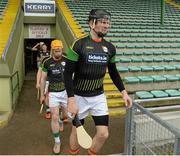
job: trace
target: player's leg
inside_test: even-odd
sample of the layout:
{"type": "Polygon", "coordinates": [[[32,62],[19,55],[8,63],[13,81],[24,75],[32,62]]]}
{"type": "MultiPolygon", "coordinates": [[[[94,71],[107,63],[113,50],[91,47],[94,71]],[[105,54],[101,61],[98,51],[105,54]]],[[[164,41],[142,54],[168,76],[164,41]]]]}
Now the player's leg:
{"type": "Polygon", "coordinates": [[[53,151],[55,154],[59,154],[60,152],[61,141],[60,138],[59,123],[59,104],[56,94],[58,93],[49,93],[49,105],[51,112],[51,127],[53,134],[55,143],[54,144],[53,151]]]}
{"type": "MultiPolygon", "coordinates": [[[[51,112],[49,106],[49,101],[48,96],[46,96],[45,103],[45,107],[46,111],[45,118],[47,119],[51,119],[51,112]]],[[[47,95],[47,94],[46,93],[46,95],[47,95]]]]}
{"type": "Polygon", "coordinates": [[[68,123],[69,122],[67,114],[67,109],[64,107],[62,107],[61,112],[61,118],[63,122],[64,123],[68,123]]]}
{"type": "Polygon", "coordinates": [[[106,98],[104,94],[102,94],[97,96],[96,96],[89,100],[91,101],[88,101],[92,104],[91,111],[92,116],[96,127],[96,133],[93,139],[92,145],[88,151],[88,154],[93,155],[94,155],[100,151],[102,147],[109,135],[108,128],[109,118],[108,111],[107,102],[106,98]]]}
{"type": "MultiPolygon", "coordinates": [[[[88,113],[88,108],[89,108],[87,104],[87,102],[84,97],[78,96],[77,95],[75,96],[77,104],[79,108],[78,116],[82,125],[84,124],[84,120],[88,115],[89,111],[88,113]]],[[[79,146],[77,138],[77,134],[75,124],[73,119],[72,124],[72,128],[70,136],[70,147],[69,154],[78,154],[79,152],[79,146]]]]}

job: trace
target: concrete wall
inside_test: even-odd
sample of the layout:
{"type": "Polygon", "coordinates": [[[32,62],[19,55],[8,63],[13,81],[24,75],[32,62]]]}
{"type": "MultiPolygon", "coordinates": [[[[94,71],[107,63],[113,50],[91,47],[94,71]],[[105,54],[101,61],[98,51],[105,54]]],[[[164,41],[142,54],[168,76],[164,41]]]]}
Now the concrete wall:
{"type": "Polygon", "coordinates": [[[0,76],[0,87],[1,85],[0,90],[0,111],[2,112],[6,112],[11,110],[12,100],[11,95],[11,91],[10,78],[1,78],[0,76]]]}
{"type": "Polygon", "coordinates": [[[12,38],[9,39],[9,47],[8,47],[5,60],[0,60],[0,67],[1,65],[0,72],[0,111],[11,112],[14,107],[14,105],[19,95],[19,89],[22,87],[24,78],[24,40],[23,35],[24,31],[23,26],[23,14],[22,10],[20,10],[17,22],[13,32],[12,38]],[[18,86],[16,85],[19,84],[18,86]]]}

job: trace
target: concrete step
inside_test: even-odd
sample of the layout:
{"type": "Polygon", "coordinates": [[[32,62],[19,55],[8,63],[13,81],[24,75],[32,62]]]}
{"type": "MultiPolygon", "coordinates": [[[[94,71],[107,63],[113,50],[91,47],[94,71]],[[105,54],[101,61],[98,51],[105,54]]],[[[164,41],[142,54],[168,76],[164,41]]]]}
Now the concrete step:
{"type": "Polygon", "coordinates": [[[0,111],[0,128],[2,128],[7,125],[9,121],[12,116],[12,113],[4,111],[0,111]]]}
{"type": "Polygon", "coordinates": [[[125,107],[122,107],[118,108],[109,108],[109,115],[112,116],[122,116],[126,115],[126,111],[125,107]]]}
{"type": "Polygon", "coordinates": [[[112,98],[122,98],[122,94],[118,91],[106,91],[105,94],[107,98],[107,99],[112,98]]]}
{"type": "Polygon", "coordinates": [[[107,91],[117,91],[118,90],[114,84],[105,84],[104,86],[104,90],[107,91]]]}
{"type": "Polygon", "coordinates": [[[115,99],[107,99],[108,107],[110,108],[114,107],[112,108],[117,107],[123,107],[125,105],[124,100],[117,98],[113,98],[115,99]]]}

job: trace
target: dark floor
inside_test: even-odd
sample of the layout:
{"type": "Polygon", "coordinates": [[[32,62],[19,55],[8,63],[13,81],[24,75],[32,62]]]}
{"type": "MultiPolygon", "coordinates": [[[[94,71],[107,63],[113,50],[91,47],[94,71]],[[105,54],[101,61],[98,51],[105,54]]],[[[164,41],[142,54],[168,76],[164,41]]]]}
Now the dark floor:
{"type": "MultiPolygon", "coordinates": [[[[12,118],[8,126],[4,127],[5,128],[0,129],[0,155],[5,155],[3,154],[10,155],[47,155],[52,154],[53,139],[52,134],[50,128],[50,121],[44,118],[44,114],[40,115],[39,112],[40,106],[36,98],[35,81],[31,80],[26,80],[24,83],[16,109],[12,118]]],[[[124,135],[124,117],[123,116],[119,117],[110,117],[110,125],[109,132],[110,130],[110,135],[108,139],[102,149],[100,154],[112,154],[123,153],[124,135]]],[[[69,137],[71,127],[71,123],[65,124],[65,130],[62,134],[62,150],[61,154],[67,154],[69,137]]],[[[93,121],[91,119],[87,119],[85,123],[85,128],[92,137],[95,133],[95,130],[91,127],[94,127],[93,121]]],[[[81,149],[80,154],[87,154],[85,149],[81,149]]]]}

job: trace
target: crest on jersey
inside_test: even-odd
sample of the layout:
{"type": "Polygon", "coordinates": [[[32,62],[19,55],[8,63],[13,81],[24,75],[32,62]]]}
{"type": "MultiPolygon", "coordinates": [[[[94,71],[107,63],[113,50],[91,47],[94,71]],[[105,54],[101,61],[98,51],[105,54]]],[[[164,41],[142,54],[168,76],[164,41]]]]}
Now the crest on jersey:
{"type": "Polygon", "coordinates": [[[60,63],[62,64],[60,65],[65,66],[66,63],[64,61],[60,63]]]}
{"type": "Polygon", "coordinates": [[[108,48],[104,46],[102,46],[103,51],[107,53],[108,52],[108,48]]]}

